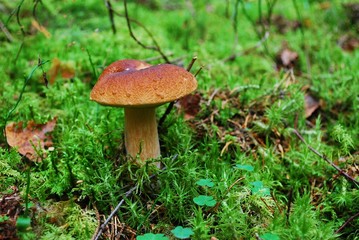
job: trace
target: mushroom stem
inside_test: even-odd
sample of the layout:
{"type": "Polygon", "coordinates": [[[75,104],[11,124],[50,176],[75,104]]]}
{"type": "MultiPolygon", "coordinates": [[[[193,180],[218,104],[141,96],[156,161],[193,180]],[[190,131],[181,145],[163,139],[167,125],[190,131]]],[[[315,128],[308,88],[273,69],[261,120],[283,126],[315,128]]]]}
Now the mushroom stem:
{"type": "Polygon", "coordinates": [[[125,143],[127,154],[135,158],[140,153],[140,158],[143,163],[150,158],[158,158],[160,155],[160,150],[156,118],[155,111],[155,107],[149,107],[145,108],[125,108],[125,143]]]}

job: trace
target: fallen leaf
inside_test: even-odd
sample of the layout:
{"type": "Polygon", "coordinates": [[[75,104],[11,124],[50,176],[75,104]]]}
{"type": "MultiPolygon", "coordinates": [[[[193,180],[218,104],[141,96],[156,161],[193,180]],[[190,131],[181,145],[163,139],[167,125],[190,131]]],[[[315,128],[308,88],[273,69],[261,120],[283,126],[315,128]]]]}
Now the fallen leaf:
{"type": "Polygon", "coordinates": [[[51,36],[51,35],[45,27],[41,25],[34,19],[32,21],[32,26],[37,30],[42,33],[43,33],[46,38],[50,38],[51,36]]]}
{"type": "Polygon", "coordinates": [[[33,161],[41,161],[46,155],[43,150],[47,149],[53,145],[52,138],[47,134],[54,130],[56,123],[56,118],[44,124],[38,124],[33,121],[28,122],[27,126],[23,129],[23,122],[15,123],[11,123],[6,126],[6,136],[8,144],[12,147],[16,147],[20,154],[25,156],[29,159],[33,161]]]}
{"type": "Polygon", "coordinates": [[[311,116],[320,106],[320,102],[316,99],[310,95],[308,94],[306,94],[305,97],[305,118],[307,118],[311,116]]]}
{"type": "Polygon", "coordinates": [[[278,52],[276,56],[276,60],[277,68],[278,70],[282,68],[289,69],[293,69],[298,63],[298,53],[289,49],[289,48],[285,46],[278,52]]]}
{"type": "Polygon", "coordinates": [[[358,38],[354,36],[349,35],[345,35],[341,37],[340,38],[338,41],[338,45],[344,50],[349,52],[353,52],[355,49],[359,47],[359,38],[358,38]]]}
{"type": "Polygon", "coordinates": [[[58,58],[55,58],[52,60],[52,64],[48,72],[50,84],[52,84],[54,83],[56,78],[60,75],[62,78],[66,79],[70,79],[74,77],[75,77],[75,70],[71,63],[67,62],[61,62],[58,58]]]}
{"type": "Polygon", "coordinates": [[[178,101],[178,105],[181,111],[183,111],[185,114],[184,118],[187,120],[189,119],[193,119],[198,113],[200,110],[200,104],[201,98],[200,94],[196,93],[194,94],[192,94],[185,96],[178,101]]]}

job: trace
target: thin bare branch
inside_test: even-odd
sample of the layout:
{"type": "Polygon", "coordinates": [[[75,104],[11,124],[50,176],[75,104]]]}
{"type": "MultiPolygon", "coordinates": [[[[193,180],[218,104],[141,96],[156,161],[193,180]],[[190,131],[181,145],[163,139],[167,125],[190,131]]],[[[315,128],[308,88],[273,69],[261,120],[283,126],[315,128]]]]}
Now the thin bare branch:
{"type": "Polygon", "coordinates": [[[33,18],[38,22],[39,22],[37,18],[37,8],[39,3],[40,3],[42,4],[42,0],[34,0],[34,4],[32,12],[33,18]]]}
{"type": "Polygon", "coordinates": [[[112,6],[110,0],[105,0],[105,5],[108,10],[110,20],[111,24],[111,29],[112,27],[113,34],[116,34],[116,29],[114,19],[114,12],[112,8],[112,6]]]}
{"type": "Polygon", "coordinates": [[[335,230],[335,234],[337,234],[342,231],[345,227],[347,225],[353,220],[357,217],[359,217],[359,212],[349,218],[336,232],[335,230]]]}
{"type": "MultiPolygon", "coordinates": [[[[129,197],[137,188],[138,190],[138,186],[136,185],[127,191],[124,196],[118,204],[105,221],[100,227],[98,230],[96,237],[92,238],[95,240],[98,240],[101,236],[105,228],[112,219],[124,202],[125,200],[125,198],[129,197]]],[[[155,178],[154,177],[158,174],[154,174],[149,177],[149,179],[155,178]]],[[[172,159],[173,160],[175,160],[178,156],[179,155],[174,155],[172,159]]],[[[167,168],[165,167],[161,170],[165,170],[167,168]]]]}
{"type": "Polygon", "coordinates": [[[194,56],[191,61],[186,70],[189,72],[190,72],[190,69],[191,71],[193,65],[197,59],[197,56],[194,56]]]}
{"type": "Polygon", "coordinates": [[[194,75],[196,78],[197,76],[201,71],[204,67],[205,66],[200,66],[200,67],[194,75]]]}
{"type": "Polygon", "coordinates": [[[341,169],[330,160],[324,155],[320,153],[315,149],[308,144],[306,142],[301,134],[295,129],[293,130],[295,134],[307,147],[310,150],[318,156],[324,160],[337,170],[338,172],[346,178],[351,181],[358,186],[359,186],[359,182],[352,177],[350,176],[341,169]]]}
{"type": "Polygon", "coordinates": [[[14,39],[11,34],[1,20],[0,21],[0,29],[2,30],[9,42],[13,42],[14,40],[14,39]]]}
{"type": "Polygon", "coordinates": [[[170,62],[166,55],[164,54],[159,45],[150,31],[145,28],[144,25],[137,21],[129,18],[127,4],[127,0],[124,0],[125,17],[127,22],[127,24],[129,31],[130,35],[136,42],[138,44],[142,47],[146,49],[154,50],[160,53],[162,57],[166,63],[170,63],[170,62]],[[147,46],[137,39],[132,30],[131,23],[132,22],[133,22],[137,24],[143,28],[145,30],[152,40],[155,46],[147,46]]]}

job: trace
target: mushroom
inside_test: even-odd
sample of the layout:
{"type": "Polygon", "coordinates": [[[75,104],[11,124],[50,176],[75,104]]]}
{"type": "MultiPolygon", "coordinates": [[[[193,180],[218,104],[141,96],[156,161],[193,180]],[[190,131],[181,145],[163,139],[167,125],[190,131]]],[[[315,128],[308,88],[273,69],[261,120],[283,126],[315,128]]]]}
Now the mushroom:
{"type": "Polygon", "coordinates": [[[99,104],[124,108],[125,116],[125,145],[128,156],[135,157],[139,154],[141,161],[144,162],[150,158],[158,158],[160,155],[160,149],[155,111],[156,107],[165,103],[173,101],[189,94],[197,88],[197,82],[194,76],[183,68],[170,64],[163,64],[152,66],[142,61],[134,60],[119,60],[108,66],[103,72],[91,92],[90,99],[99,103],[99,104]]]}

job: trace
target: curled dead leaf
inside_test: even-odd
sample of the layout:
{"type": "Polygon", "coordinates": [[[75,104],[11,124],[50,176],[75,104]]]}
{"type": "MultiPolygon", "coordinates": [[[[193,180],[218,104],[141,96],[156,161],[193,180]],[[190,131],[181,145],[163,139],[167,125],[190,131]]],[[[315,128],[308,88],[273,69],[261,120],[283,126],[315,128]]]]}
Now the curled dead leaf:
{"type": "Polygon", "coordinates": [[[291,69],[295,68],[298,64],[298,60],[299,56],[297,52],[293,51],[286,47],[283,48],[277,53],[276,58],[276,62],[277,68],[278,70],[282,68],[287,69],[291,69]]]}
{"type": "Polygon", "coordinates": [[[50,84],[52,84],[54,83],[56,78],[60,75],[62,78],[66,79],[70,79],[74,77],[75,77],[75,69],[70,62],[63,62],[58,59],[59,58],[55,58],[52,60],[52,64],[48,72],[50,84]]]}
{"type": "Polygon", "coordinates": [[[193,94],[192,94],[182,97],[184,98],[179,99],[177,106],[178,106],[181,112],[182,110],[185,114],[184,118],[187,120],[190,119],[194,118],[198,113],[200,111],[200,107],[201,95],[197,93],[193,94]]]}
{"type": "Polygon", "coordinates": [[[41,25],[34,19],[33,19],[31,23],[32,23],[32,25],[35,29],[43,34],[45,34],[43,35],[47,38],[50,38],[51,36],[51,35],[45,27],[41,25]]]}
{"type": "Polygon", "coordinates": [[[306,94],[305,97],[305,118],[309,118],[320,106],[320,102],[316,99],[315,98],[308,94],[306,94]]]}
{"type": "Polygon", "coordinates": [[[26,127],[23,127],[23,122],[15,123],[11,123],[6,126],[6,136],[8,144],[12,147],[17,148],[18,152],[22,155],[33,161],[41,161],[46,155],[43,151],[53,146],[52,137],[48,134],[54,130],[56,123],[56,117],[54,119],[44,124],[38,124],[33,121],[29,121],[26,127]]]}
{"type": "Polygon", "coordinates": [[[353,52],[355,49],[359,47],[359,38],[354,36],[348,35],[343,35],[338,41],[338,45],[345,51],[349,52],[353,52]]]}

